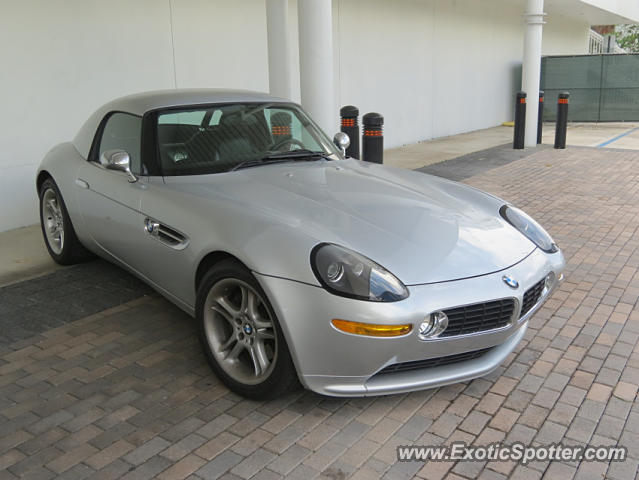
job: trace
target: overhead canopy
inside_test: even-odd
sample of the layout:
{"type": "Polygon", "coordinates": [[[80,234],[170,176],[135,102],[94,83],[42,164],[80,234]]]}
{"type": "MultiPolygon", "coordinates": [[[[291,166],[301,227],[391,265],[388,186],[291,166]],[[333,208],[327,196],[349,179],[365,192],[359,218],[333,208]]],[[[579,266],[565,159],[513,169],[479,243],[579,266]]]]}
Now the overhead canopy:
{"type": "Polygon", "coordinates": [[[639,23],[639,3],[635,0],[546,0],[544,6],[545,12],[549,15],[560,15],[572,18],[583,18],[583,20],[591,25],[605,25],[628,24],[639,23]]]}

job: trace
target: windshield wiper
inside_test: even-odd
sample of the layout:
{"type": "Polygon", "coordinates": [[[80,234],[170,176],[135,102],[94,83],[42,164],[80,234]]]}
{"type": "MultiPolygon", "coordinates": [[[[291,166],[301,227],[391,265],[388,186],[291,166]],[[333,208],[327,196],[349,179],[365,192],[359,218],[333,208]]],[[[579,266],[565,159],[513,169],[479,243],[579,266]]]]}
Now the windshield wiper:
{"type": "Polygon", "coordinates": [[[272,153],[262,158],[268,160],[275,159],[287,159],[310,158],[329,158],[331,154],[323,151],[314,151],[306,149],[300,149],[284,152],[272,153]]]}
{"type": "Polygon", "coordinates": [[[270,154],[261,158],[247,160],[239,163],[227,171],[235,171],[240,169],[263,165],[293,161],[314,161],[322,158],[329,159],[331,154],[321,151],[314,151],[303,149],[305,150],[297,150],[270,154]]]}

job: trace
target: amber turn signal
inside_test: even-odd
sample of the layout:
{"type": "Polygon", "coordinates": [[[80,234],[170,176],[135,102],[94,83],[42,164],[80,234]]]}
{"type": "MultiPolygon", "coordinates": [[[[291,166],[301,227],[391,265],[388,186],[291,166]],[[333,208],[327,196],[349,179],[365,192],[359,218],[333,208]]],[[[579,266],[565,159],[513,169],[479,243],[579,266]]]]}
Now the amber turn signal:
{"type": "Polygon", "coordinates": [[[392,325],[371,324],[337,319],[333,319],[331,322],[335,328],[341,331],[352,334],[379,337],[392,337],[401,336],[409,333],[412,329],[412,324],[392,325]]]}

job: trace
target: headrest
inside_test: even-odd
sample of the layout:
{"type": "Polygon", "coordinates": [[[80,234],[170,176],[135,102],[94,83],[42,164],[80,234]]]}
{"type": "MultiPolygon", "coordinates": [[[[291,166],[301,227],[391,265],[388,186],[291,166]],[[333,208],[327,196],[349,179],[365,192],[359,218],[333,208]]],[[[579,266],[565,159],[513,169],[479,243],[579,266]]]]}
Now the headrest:
{"type": "Polygon", "coordinates": [[[220,119],[220,125],[229,125],[238,126],[242,124],[249,125],[255,125],[258,121],[254,115],[244,115],[241,113],[234,113],[228,114],[228,113],[223,115],[220,119]]]}
{"type": "Polygon", "coordinates": [[[277,112],[271,116],[271,124],[274,126],[290,126],[292,122],[292,117],[290,113],[284,112],[277,112]]]}

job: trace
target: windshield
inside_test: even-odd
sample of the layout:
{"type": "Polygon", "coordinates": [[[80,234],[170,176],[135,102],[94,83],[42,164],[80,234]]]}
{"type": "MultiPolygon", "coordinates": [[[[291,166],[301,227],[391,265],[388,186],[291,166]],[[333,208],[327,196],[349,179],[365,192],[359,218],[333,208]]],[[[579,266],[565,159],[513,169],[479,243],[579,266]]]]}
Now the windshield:
{"type": "Polygon", "coordinates": [[[167,176],[209,174],[231,171],[240,164],[245,164],[275,156],[288,157],[287,152],[291,153],[290,162],[302,159],[300,150],[327,155],[338,154],[337,149],[319,128],[294,104],[247,103],[243,104],[222,104],[196,108],[174,109],[162,112],[157,116],[157,137],[162,173],[167,176]]]}

